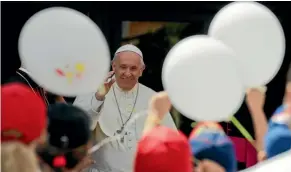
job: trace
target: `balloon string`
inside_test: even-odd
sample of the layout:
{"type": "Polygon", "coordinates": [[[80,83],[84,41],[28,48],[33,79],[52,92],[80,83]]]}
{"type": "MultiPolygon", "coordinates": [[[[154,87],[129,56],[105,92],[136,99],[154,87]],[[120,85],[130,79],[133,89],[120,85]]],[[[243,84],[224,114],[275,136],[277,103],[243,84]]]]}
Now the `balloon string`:
{"type": "Polygon", "coordinates": [[[124,130],[121,130],[123,131],[119,134],[117,134],[114,136],[108,137],[104,139],[100,142],[95,145],[91,148],[89,150],[89,154],[91,154],[95,152],[100,149],[100,148],[106,144],[111,142],[114,141],[120,140],[126,133],[129,129],[131,125],[135,122],[135,120],[139,119],[139,118],[147,115],[148,114],[148,110],[144,110],[144,111],[139,112],[135,114],[134,113],[132,119],[128,121],[128,123],[124,126],[124,130]]]}
{"type": "Polygon", "coordinates": [[[232,116],[231,119],[231,121],[234,125],[240,132],[243,136],[244,137],[253,145],[254,138],[253,140],[253,138],[250,134],[243,126],[236,118],[237,117],[232,116]]]}
{"type": "Polygon", "coordinates": [[[105,138],[107,139],[104,139],[99,143],[95,145],[91,148],[89,150],[89,154],[91,154],[97,151],[98,150],[104,145],[113,141],[113,140],[117,140],[121,138],[121,135],[116,135],[116,136],[105,138]]]}
{"type": "MultiPolygon", "coordinates": [[[[147,110],[140,112],[135,114],[134,116],[128,123],[124,128],[124,129],[121,133],[111,137],[109,137],[103,140],[99,143],[93,146],[89,151],[90,155],[91,154],[95,152],[99,149],[104,145],[110,142],[121,139],[125,134],[127,130],[128,130],[130,125],[136,120],[141,117],[145,115],[147,115],[147,110]]],[[[243,136],[245,138],[253,145],[254,138],[253,140],[253,138],[249,133],[237,119],[233,116],[231,117],[231,121],[234,125],[240,132],[243,136]]],[[[198,122],[194,122],[190,125],[194,128],[194,127],[197,123],[198,122]]]]}
{"type": "MultiPolygon", "coordinates": [[[[237,119],[236,117],[232,116],[231,119],[231,121],[234,125],[239,131],[243,136],[245,138],[253,145],[254,138],[253,140],[253,138],[249,133],[237,119]]],[[[197,125],[197,122],[193,122],[191,125],[192,129],[193,128],[197,125]]]]}

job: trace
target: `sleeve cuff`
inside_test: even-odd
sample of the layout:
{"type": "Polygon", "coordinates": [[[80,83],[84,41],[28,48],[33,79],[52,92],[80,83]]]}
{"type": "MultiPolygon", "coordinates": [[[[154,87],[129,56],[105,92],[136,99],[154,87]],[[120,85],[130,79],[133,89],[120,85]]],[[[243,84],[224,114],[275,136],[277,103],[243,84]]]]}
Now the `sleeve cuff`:
{"type": "Polygon", "coordinates": [[[102,101],[97,100],[95,96],[95,94],[94,94],[91,100],[92,100],[91,103],[91,108],[95,111],[100,112],[100,108],[103,104],[105,99],[102,101]]]}

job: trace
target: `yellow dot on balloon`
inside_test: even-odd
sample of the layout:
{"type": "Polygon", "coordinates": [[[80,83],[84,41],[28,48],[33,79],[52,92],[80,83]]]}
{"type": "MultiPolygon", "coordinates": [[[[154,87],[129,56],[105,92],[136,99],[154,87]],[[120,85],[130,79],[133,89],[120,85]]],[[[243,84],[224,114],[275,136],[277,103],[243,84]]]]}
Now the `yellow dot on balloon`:
{"type": "Polygon", "coordinates": [[[66,74],[67,78],[73,78],[73,73],[71,72],[67,72],[66,74]]]}
{"type": "Polygon", "coordinates": [[[85,70],[85,66],[81,63],[77,63],[75,66],[76,70],[79,72],[83,72],[85,70]]]}
{"type": "Polygon", "coordinates": [[[73,79],[73,73],[71,72],[67,72],[66,75],[67,79],[70,85],[71,83],[72,85],[73,79]]]}

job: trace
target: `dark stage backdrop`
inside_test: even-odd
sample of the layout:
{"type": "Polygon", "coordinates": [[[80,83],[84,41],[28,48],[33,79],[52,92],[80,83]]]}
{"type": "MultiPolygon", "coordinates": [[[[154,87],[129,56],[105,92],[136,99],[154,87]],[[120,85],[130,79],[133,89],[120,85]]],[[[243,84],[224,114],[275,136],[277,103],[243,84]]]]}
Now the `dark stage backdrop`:
{"type": "MultiPolygon", "coordinates": [[[[181,39],[194,34],[202,33],[206,33],[209,23],[214,15],[226,2],[207,2],[1,2],[2,6],[2,24],[1,32],[2,38],[1,42],[2,58],[1,68],[2,70],[2,84],[20,65],[17,49],[17,42],[20,30],[25,21],[34,13],[44,8],[51,6],[64,6],[73,8],[78,10],[89,16],[97,23],[105,35],[109,44],[112,55],[121,42],[121,21],[161,21],[184,22],[191,22],[184,30],[179,37],[181,39]]],[[[286,38],[286,53],[283,65],[275,78],[268,84],[268,88],[265,107],[266,114],[269,118],[274,111],[282,102],[286,80],[286,75],[290,61],[290,48],[291,43],[290,32],[290,24],[287,13],[291,6],[289,2],[261,2],[268,6],[279,18],[283,26],[286,38]]],[[[154,35],[141,35],[139,46],[144,53],[147,66],[147,70],[152,72],[145,72],[141,80],[142,83],[158,91],[163,89],[161,82],[161,65],[169,49],[169,43],[163,39],[165,32],[162,30],[154,35]],[[149,46],[152,42],[156,42],[159,46],[149,46]]],[[[245,103],[235,115],[248,130],[253,136],[254,134],[251,119],[247,108],[245,103]]],[[[191,130],[190,125],[192,121],[182,116],[181,130],[188,135],[191,130]]],[[[241,135],[230,123],[230,128],[229,135],[242,137],[241,135]]],[[[180,84],[187,84],[187,79],[186,81],[180,84]]]]}

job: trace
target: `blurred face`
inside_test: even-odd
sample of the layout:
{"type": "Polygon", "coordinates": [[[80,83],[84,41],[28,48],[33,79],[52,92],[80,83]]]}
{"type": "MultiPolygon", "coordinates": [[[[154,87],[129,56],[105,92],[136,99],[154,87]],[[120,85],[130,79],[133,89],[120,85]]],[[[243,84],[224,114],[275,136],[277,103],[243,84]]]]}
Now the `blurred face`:
{"type": "Polygon", "coordinates": [[[112,65],[113,70],[115,73],[116,82],[120,88],[127,91],[132,89],[136,84],[138,81],[139,77],[141,77],[144,69],[144,67],[141,62],[141,57],[137,54],[133,52],[121,52],[115,60],[112,65]]]}

